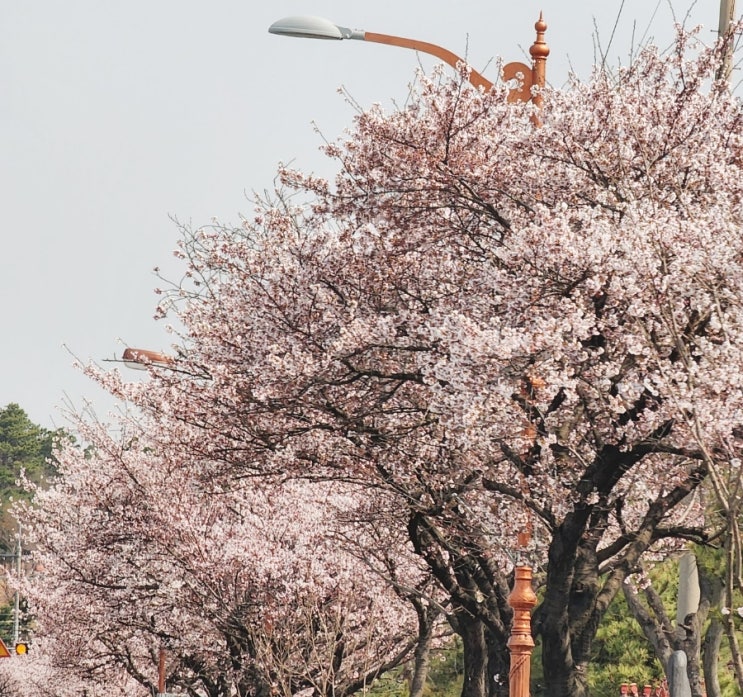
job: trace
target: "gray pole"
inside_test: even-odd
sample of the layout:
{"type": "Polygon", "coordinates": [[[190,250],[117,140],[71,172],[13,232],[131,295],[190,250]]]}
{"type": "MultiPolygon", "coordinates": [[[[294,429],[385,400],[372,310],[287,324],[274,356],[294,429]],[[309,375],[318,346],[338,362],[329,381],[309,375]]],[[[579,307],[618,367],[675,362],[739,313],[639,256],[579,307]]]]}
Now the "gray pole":
{"type": "MultiPolygon", "coordinates": [[[[720,9],[718,31],[718,38],[725,36],[729,31],[731,23],[735,20],[735,0],[721,0],[720,5],[720,9]]],[[[734,43],[731,37],[725,50],[718,74],[718,78],[728,82],[732,69],[734,43]]]]}
{"type": "Polygon", "coordinates": [[[698,612],[701,595],[696,558],[693,553],[686,551],[679,561],[679,584],[676,623],[680,626],[684,626],[688,615],[698,612]]]}
{"type": "MultiPolygon", "coordinates": [[[[14,647],[18,644],[19,640],[20,610],[20,591],[17,589],[15,593],[14,604],[13,635],[13,643],[14,647]]],[[[19,523],[16,550],[16,567],[17,577],[19,580],[21,576],[22,566],[21,527],[19,523]]]]}
{"type": "MultiPolygon", "coordinates": [[[[701,596],[696,558],[692,552],[686,551],[679,561],[679,582],[676,621],[682,635],[684,634],[687,617],[694,614],[698,611],[701,596]]],[[[687,671],[687,657],[685,652],[681,650],[673,651],[670,663],[669,685],[671,697],[691,697],[691,689],[687,671]]]]}
{"type": "Polygon", "coordinates": [[[669,683],[670,693],[671,697],[691,697],[692,694],[687,672],[687,659],[686,654],[682,651],[678,650],[673,652],[671,660],[672,668],[669,683]]]}

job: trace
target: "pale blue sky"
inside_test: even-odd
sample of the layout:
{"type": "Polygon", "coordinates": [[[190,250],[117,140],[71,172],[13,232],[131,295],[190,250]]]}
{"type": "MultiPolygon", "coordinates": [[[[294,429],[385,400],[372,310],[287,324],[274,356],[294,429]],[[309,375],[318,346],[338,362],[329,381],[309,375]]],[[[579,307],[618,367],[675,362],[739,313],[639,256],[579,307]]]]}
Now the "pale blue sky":
{"type": "MultiPolygon", "coordinates": [[[[524,60],[541,8],[548,24],[548,80],[563,85],[571,65],[581,76],[587,76],[595,56],[594,29],[607,44],[622,0],[527,0],[504,2],[489,0],[376,0],[362,3],[345,0],[202,1],[190,0],[129,0],[122,2],[91,0],[4,2],[0,27],[0,215],[0,295],[3,305],[0,339],[0,406],[16,401],[42,426],[67,425],[59,408],[67,398],[79,409],[88,399],[103,420],[115,404],[72,367],[70,351],[83,360],[98,361],[120,355],[124,345],[167,351],[171,339],[152,318],[156,301],[153,267],[159,266],[175,278],[180,268],[171,256],[179,235],[169,216],[204,225],[214,216],[228,223],[251,210],[246,193],[270,187],[279,160],[327,175],[333,171],[318,152],[321,140],[311,127],[314,121],[331,140],[350,124],[354,112],[336,92],[343,85],[361,105],[403,103],[418,64],[430,71],[434,60],[402,49],[358,42],[319,42],[272,36],[266,30],[275,19],[298,14],[325,16],[344,26],[424,40],[449,48],[493,79],[492,59],[524,60]]],[[[671,5],[681,20],[691,8],[691,24],[704,24],[710,43],[718,24],[719,0],[626,0],[609,56],[616,65],[642,37],[666,47],[672,34],[671,5]]]]}

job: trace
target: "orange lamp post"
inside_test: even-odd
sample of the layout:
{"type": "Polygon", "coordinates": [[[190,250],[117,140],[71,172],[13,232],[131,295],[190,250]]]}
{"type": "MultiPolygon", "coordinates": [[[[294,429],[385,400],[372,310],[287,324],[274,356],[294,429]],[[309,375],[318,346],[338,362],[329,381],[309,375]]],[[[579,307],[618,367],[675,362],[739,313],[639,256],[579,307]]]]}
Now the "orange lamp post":
{"type": "MultiPolygon", "coordinates": [[[[511,660],[509,679],[509,697],[529,697],[531,655],[535,644],[531,632],[531,611],[538,601],[532,587],[532,569],[525,565],[518,565],[515,570],[514,589],[507,600],[514,614],[511,634],[508,643],[511,660]]],[[[456,69],[463,61],[455,53],[434,44],[407,38],[346,28],[319,17],[292,16],[274,22],[268,29],[270,33],[287,36],[331,40],[358,40],[380,43],[414,50],[433,55],[456,69]]],[[[530,48],[532,68],[518,61],[503,65],[502,78],[505,82],[517,80],[519,84],[510,91],[508,98],[509,102],[532,101],[538,108],[542,106],[541,89],[546,83],[546,62],[550,50],[544,39],[547,26],[542,13],[535,24],[536,40],[530,48]]],[[[475,70],[469,70],[469,80],[474,86],[489,91],[494,84],[475,70]]],[[[519,534],[519,547],[525,547],[530,538],[530,531],[519,534]]],[[[536,126],[540,124],[539,117],[535,115],[532,120],[536,126]]]]}
{"type": "Polygon", "coordinates": [[[165,695],[166,685],[165,673],[166,671],[166,654],[165,649],[162,645],[159,649],[158,658],[158,695],[165,695]]]}
{"type": "Polygon", "coordinates": [[[537,603],[537,598],[532,588],[532,569],[527,566],[517,566],[515,570],[514,587],[508,599],[509,606],[513,609],[513,620],[511,632],[508,642],[510,657],[509,686],[509,697],[529,697],[531,666],[531,657],[535,644],[531,631],[531,611],[537,603]]]}
{"type": "MultiPolygon", "coordinates": [[[[275,22],[267,29],[270,33],[286,36],[331,40],[358,40],[385,44],[415,50],[435,56],[454,68],[464,63],[462,59],[447,49],[427,42],[397,36],[352,29],[337,25],[324,18],[303,16],[290,16],[275,22]]],[[[521,62],[512,62],[503,66],[502,77],[504,81],[518,80],[519,84],[509,93],[509,102],[533,100],[538,107],[542,102],[537,88],[532,98],[532,86],[540,88],[545,85],[546,59],[549,54],[549,49],[543,38],[547,27],[540,13],[540,18],[535,27],[537,31],[537,39],[530,49],[533,62],[532,68],[521,62]]],[[[487,91],[493,87],[493,83],[478,72],[471,68],[468,78],[472,84],[487,91]]]]}

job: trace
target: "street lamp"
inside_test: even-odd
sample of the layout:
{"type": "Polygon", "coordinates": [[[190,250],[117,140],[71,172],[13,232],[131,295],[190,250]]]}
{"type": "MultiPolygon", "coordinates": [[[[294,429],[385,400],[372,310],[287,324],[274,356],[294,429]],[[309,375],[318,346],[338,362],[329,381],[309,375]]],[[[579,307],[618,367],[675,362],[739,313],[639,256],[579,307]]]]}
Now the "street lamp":
{"type": "MultiPolygon", "coordinates": [[[[537,598],[532,588],[532,568],[519,563],[514,570],[514,587],[507,601],[514,614],[508,646],[511,660],[509,679],[509,694],[513,697],[529,697],[530,662],[534,644],[530,626],[532,610],[537,603],[537,598]]],[[[433,55],[456,69],[463,61],[450,51],[434,44],[406,38],[346,28],[319,17],[292,16],[274,22],[269,28],[269,33],[294,37],[333,40],[342,40],[346,39],[368,41],[412,49],[433,55]]],[[[508,63],[502,69],[502,79],[506,82],[518,79],[518,86],[509,92],[508,101],[532,101],[539,109],[542,105],[541,89],[546,83],[546,60],[550,52],[544,38],[547,26],[541,13],[535,25],[537,37],[530,49],[532,68],[520,62],[508,63]]],[[[494,84],[472,69],[469,74],[469,80],[476,87],[489,92],[494,84]]],[[[518,536],[518,547],[527,547],[532,533],[528,530],[518,536]]],[[[539,117],[533,114],[534,125],[540,125],[539,117]]]]}
{"type": "Polygon", "coordinates": [[[131,348],[127,347],[122,354],[122,360],[129,368],[140,370],[146,370],[149,366],[172,367],[174,363],[174,359],[172,357],[162,353],[150,350],[144,349],[131,348]]]}
{"type": "MultiPolygon", "coordinates": [[[[456,69],[464,61],[449,50],[434,44],[413,39],[353,29],[337,25],[324,18],[308,16],[290,16],[274,22],[268,29],[270,33],[285,36],[330,40],[358,40],[379,43],[411,49],[433,55],[456,69]]],[[[549,54],[549,49],[544,41],[544,33],[547,27],[541,16],[536,24],[537,38],[530,51],[533,61],[532,68],[521,62],[512,62],[503,66],[502,78],[505,82],[518,81],[518,85],[509,92],[509,102],[520,101],[526,102],[532,99],[539,107],[540,99],[538,90],[532,97],[532,87],[542,88],[545,83],[546,58],[549,54]]],[[[474,70],[470,68],[469,79],[474,86],[488,91],[493,87],[493,83],[474,70]]]]}
{"type": "Polygon", "coordinates": [[[152,367],[166,369],[172,373],[187,376],[193,378],[209,380],[211,376],[206,367],[185,363],[173,356],[152,350],[128,347],[124,351],[120,360],[115,362],[123,362],[127,367],[137,370],[147,370],[152,367]]]}

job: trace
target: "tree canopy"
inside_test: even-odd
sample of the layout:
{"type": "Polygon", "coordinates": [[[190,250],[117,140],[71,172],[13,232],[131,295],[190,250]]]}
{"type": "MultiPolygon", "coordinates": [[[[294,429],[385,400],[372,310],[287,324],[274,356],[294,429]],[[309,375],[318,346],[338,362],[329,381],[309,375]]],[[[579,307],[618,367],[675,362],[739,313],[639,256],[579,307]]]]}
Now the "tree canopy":
{"type": "Polygon", "coordinates": [[[30,478],[35,479],[50,475],[54,471],[51,463],[52,457],[54,433],[33,423],[19,404],[11,403],[0,411],[0,489],[5,497],[10,490],[16,488],[18,478],[21,471],[25,471],[30,478]]]}
{"type": "Polygon", "coordinates": [[[740,468],[743,403],[742,105],[715,77],[720,53],[696,45],[694,35],[680,34],[674,51],[665,55],[648,46],[630,67],[545,93],[538,129],[531,105],[509,105],[505,86],[478,92],[459,79],[421,77],[410,105],[389,114],[377,106],[358,116],[348,136],[326,149],[340,167],[334,183],[283,168],[280,191],[257,200],[255,214],[238,227],[184,229],[185,278],[165,296],[160,312],[175,314],[185,330],[172,363],[150,365],[150,381],[132,384],[119,373],[88,369],[109,390],[137,407],[116,438],[88,426],[95,450],[88,458],[68,447],[60,457],[62,481],[39,498],[34,533],[50,581],[65,597],[35,591],[51,638],[65,630],[70,651],[88,650],[95,668],[120,665],[147,688],[157,635],[175,647],[174,677],[198,695],[260,694],[270,685],[281,693],[339,694],[391,663],[425,635],[424,609],[436,609],[461,638],[464,650],[464,697],[507,694],[509,608],[506,601],[515,554],[525,554],[543,586],[533,628],[542,641],[547,694],[556,697],[587,695],[586,668],[600,619],[642,557],[708,538],[699,486],[712,471],[740,468]],[[304,596],[327,598],[329,578],[336,601],[304,617],[283,615],[304,596]],[[246,610],[257,596],[289,636],[275,639],[264,620],[246,610]],[[401,608],[383,622],[358,621],[361,602],[372,611],[394,600],[401,608]],[[86,634],[70,635],[71,603],[84,606],[86,634]],[[289,637],[325,651],[324,662],[287,647],[289,637]],[[284,648],[262,664],[256,636],[284,648]],[[332,638],[320,631],[341,608],[344,622],[332,638]],[[298,512],[320,506],[324,512],[320,529],[298,512]],[[315,568],[303,553],[321,549],[324,563],[315,568]],[[206,647],[194,639],[194,627],[210,634],[206,647]],[[528,549],[517,550],[516,537],[529,531],[528,549]],[[263,506],[274,525],[250,517],[263,506]]]}
{"type": "Polygon", "coordinates": [[[23,409],[17,403],[11,403],[0,410],[0,500],[2,507],[2,521],[0,525],[0,542],[7,551],[12,548],[17,530],[17,523],[7,512],[8,504],[12,499],[26,496],[26,491],[21,481],[25,477],[37,484],[51,477],[55,473],[54,456],[54,440],[59,434],[34,424],[23,409]]]}

